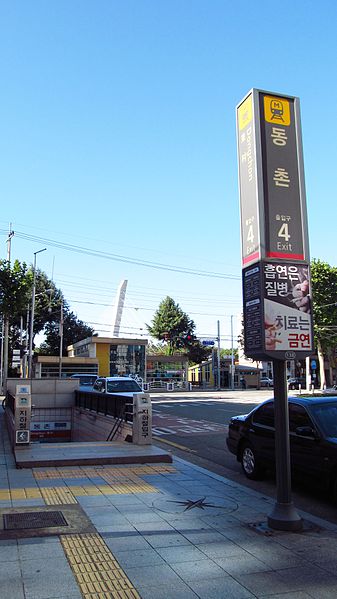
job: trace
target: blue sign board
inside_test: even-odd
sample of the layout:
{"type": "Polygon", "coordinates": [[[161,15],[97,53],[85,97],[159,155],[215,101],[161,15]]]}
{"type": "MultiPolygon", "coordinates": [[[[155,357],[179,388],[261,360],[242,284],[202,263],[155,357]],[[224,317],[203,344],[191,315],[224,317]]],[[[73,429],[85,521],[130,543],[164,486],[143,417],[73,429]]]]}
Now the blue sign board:
{"type": "Polygon", "coordinates": [[[212,340],[203,340],[202,343],[203,346],[214,346],[215,344],[216,343],[212,340]]]}

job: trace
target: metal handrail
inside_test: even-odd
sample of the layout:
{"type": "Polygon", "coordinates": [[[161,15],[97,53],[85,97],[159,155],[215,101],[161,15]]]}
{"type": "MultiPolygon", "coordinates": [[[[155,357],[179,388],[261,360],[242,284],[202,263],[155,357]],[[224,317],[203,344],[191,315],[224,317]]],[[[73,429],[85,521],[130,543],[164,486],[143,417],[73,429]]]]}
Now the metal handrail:
{"type": "Polygon", "coordinates": [[[4,410],[7,408],[15,415],[15,399],[13,395],[7,390],[6,393],[6,395],[2,403],[2,406],[4,410]]]}
{"type": "Polygon", "coordinates": [[[126,406],[130,406],[129,398],[121,395],[98,392],[98,393],[90,391],[75,390],[75,406],[81,408],[100,414],[112,416],[118,420],[123,410],[125,417],[125,422],[133,423],[133,411],[126,411],[126,406]]]}

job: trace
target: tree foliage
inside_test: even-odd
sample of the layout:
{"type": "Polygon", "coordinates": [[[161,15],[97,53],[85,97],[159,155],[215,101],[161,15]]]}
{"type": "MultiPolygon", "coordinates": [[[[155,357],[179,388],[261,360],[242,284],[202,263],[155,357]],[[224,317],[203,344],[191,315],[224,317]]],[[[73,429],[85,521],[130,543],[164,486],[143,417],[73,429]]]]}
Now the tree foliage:
{"type": "Polygon", "coordinates": [[[332,267],[328,263],[318,260],[313,260],[311,264],[311,276],[313,303],[314,326],[315,342],[320,363],[320,370],[321,388],[325,383],[324,360],[325,355],[328,359],[331,367],[336,366],[337,323],[337,267],[332,267]]]}
{"type": "Polygon", "coordinates": [[[318,260],[313,260],[311,264],[311,275],[313,302],[314,322],[314,328],[316,339],[320,339],[323,349],[328,350],[336,345],[337,339],[337,267],[331,267],[328,263],[318,260]]]}
{"type": "MultiPolygon", "coordinates": [[[[46,342],[42,344],[42,352],[49,355],[55,354],[59,355],[60,338],[59,333],[59,325],[61,317],[61,306],[63,306],[64,316],[63,339],[64,355],[68,345],[93,334],[93,329],[78,319],[74,313],[70,311],[61,290],[57,288],[52,280],[42,271],[37,269],[35,275],[35,295],[33,332],[34,336],[44,331],[46,332],[46,342]]],[[[11,266],[7,260],[0,260],[0,314],[9,320],[9,356],[11,357],[13,348],[18,347],[20,336],[24,345],[28,347],[27,333],[30,329],[30,323],[34,274],[33,267],[16,261],[11,266]],[[20,329],[23,322],[23,330],[20,329]]]]}
{"type": "Polygon", "coordinates": [[[25,263],[20,264],[16,259],[12,267],[7,260],[0,260],[0,313],[9,320],[12,325],[24,312],[31,296],[32,276],[25,263]]]}
{"type": "Polygon", "coordinates": [[[150,335],[161,342],[163,352],[170,355],[178,351],[184,351],[188,356],[190,361],[196,363],[206,359],[210,353],[209,349],[201,346],[195,334],[195,323],[189,317],[171,297],[167,296],[160,304],[153,318],[151,325],[146,325],[150,335]]]}
{"type": "MultiPolygon", "coordinates": [[[[91,327],[87,326],[83,321],[79,320],[73,312],[69,310],[69,308],[65,303],[63,310],[63,330],[62,351],[62,355],[66,356],[68,346],[87,337],[91,337],[94,331],[91,327]]],[[[47,323],[45,327],[45,342],[40,345],[39,352],[42,355],[59,355],[60,349],[60,314],[58,320],[56,319],[47,323]]]]}

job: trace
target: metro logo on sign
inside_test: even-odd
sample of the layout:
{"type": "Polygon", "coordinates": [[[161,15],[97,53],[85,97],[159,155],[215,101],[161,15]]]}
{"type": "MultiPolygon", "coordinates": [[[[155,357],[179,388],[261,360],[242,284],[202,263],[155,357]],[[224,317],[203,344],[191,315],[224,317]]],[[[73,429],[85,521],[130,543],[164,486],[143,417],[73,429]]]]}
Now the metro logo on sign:
{"type": "Polygon", "coordinates": [[[279,98],[272,96],[264,96],[264,104],[265,120],[270,123],[287,126],[290,125],[291,120],[290,113],[289,101],[283,98],[279,98]]]}

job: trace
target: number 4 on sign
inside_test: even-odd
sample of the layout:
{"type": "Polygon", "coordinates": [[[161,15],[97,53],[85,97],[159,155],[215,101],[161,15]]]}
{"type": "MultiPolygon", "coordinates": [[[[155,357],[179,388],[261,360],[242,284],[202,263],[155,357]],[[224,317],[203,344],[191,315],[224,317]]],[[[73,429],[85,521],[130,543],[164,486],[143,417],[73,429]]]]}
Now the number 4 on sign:
{"type": "Polygon", "coordinates": [[[254,235],[253,231],[253,227],[252,223],[249,227],[247,237],[247,241],[251,243],[252,245],[254,242],[254,235]]]}
{"type": "Polygon", "coordinates": [[[288,223],[283,223],[278,232],[278,237],[282,238],[287,242],[288,242],[291,236],[290,236],[288,228],[288,223]]]}

